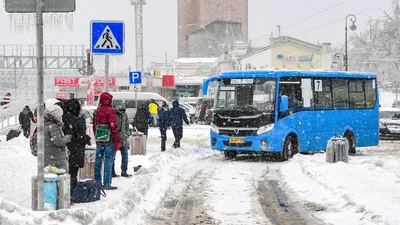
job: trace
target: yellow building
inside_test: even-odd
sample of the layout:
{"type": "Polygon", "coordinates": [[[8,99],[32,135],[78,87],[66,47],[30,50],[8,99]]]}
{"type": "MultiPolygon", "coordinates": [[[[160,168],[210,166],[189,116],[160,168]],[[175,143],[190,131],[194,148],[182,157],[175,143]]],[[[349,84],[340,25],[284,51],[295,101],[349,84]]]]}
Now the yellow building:
{"type": "Polygon", "coordinates": [[[244,70],[253,69],[280,68],[303,70],[326,69],[330,69],[332,62],[332,52],[330,43],[324,43],[320,45],[309,43],[301,40],[286,36],[282,36],[275,38],[270,38],[270,42],[268,46],[263,47],[256,49],[242,56],[240,56],[236,62],[235,69],[240,69],[244,70]]]}

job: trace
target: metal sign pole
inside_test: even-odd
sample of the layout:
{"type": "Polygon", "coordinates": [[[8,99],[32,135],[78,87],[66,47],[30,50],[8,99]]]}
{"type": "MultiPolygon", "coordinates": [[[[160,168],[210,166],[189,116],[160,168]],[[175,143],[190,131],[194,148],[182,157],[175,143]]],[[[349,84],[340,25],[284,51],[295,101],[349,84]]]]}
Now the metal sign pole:
{"type": "Polygon", "coordinates": [[[105,91],[108,92],[109,86],[109,55],[105,55],[105,85],[104,83],[105,87],[105,91]]]}
{"type": "Polygon", "coordinates": [[[138,86],[134,85],[135,97],[136,112],[138,112],[139,106],[138,108],[137,95],[137,87],[138,86]]]}
{"type": "Polygon", "coordinates": [[[37,65],[37,96],[38,100],[37,111],[37,129],[38,133],[37,146],[37,165],[38,163],[37,172],[38,176],[37,201],[37,206],[38,211],[43,211],[44,205],[44,135],[44,121],[43,114],[44,110],[43,89],[44,88],[43,81],[43,18],[43,11],[44,5],[43,0],[36,0],[36,49],[37,53],[36,57],[37,65]]]}

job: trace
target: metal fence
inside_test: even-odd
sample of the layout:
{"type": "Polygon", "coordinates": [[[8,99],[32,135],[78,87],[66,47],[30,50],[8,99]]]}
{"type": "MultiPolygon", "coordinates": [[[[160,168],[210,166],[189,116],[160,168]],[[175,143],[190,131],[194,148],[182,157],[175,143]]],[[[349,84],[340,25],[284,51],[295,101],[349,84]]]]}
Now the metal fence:
{"type": "MultiPolygon", "coordinates": [[[[25,106],[29,106],[33,112],[35,105],[35,100],[32,98],[10,98],[9,103],[4,105],[0,106],[0,131],[2,131],[18,125],[19,124],[18,119],[19,114],[23,109],[25,106]]],[[[1,96],[1,101],[3,101],[3,99],[1,96]]]]}

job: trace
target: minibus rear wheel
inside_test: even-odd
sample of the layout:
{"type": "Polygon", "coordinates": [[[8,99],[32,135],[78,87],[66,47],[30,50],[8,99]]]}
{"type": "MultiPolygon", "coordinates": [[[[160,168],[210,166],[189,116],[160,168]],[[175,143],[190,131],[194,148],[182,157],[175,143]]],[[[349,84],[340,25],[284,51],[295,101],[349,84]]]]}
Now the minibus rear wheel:
{"type": "Polygon", "coordinates": [[[353,133],[353,132],[350,131],[346,131],[344,135],[344,136],[348,141],[349,145],[349,149],[348,153],[351,154],[355,154],[356,152],[355,143],[354,139],[355,141],[355,137],[353,133]]]}

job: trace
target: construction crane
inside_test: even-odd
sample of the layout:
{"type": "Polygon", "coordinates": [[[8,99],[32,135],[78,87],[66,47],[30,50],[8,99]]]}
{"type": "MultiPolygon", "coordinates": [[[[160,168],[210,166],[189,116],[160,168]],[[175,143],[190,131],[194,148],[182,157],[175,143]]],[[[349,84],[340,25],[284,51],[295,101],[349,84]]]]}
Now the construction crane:
{"type": "Polygon", "coordinates": [[[146,0],[131,0],[131,4],[135,6],[135,32],[136,52],[136,71],[139,71],[143,73],[144,69],[143,48],[143,10],[142,6],[146,4],[146,0]]]}

